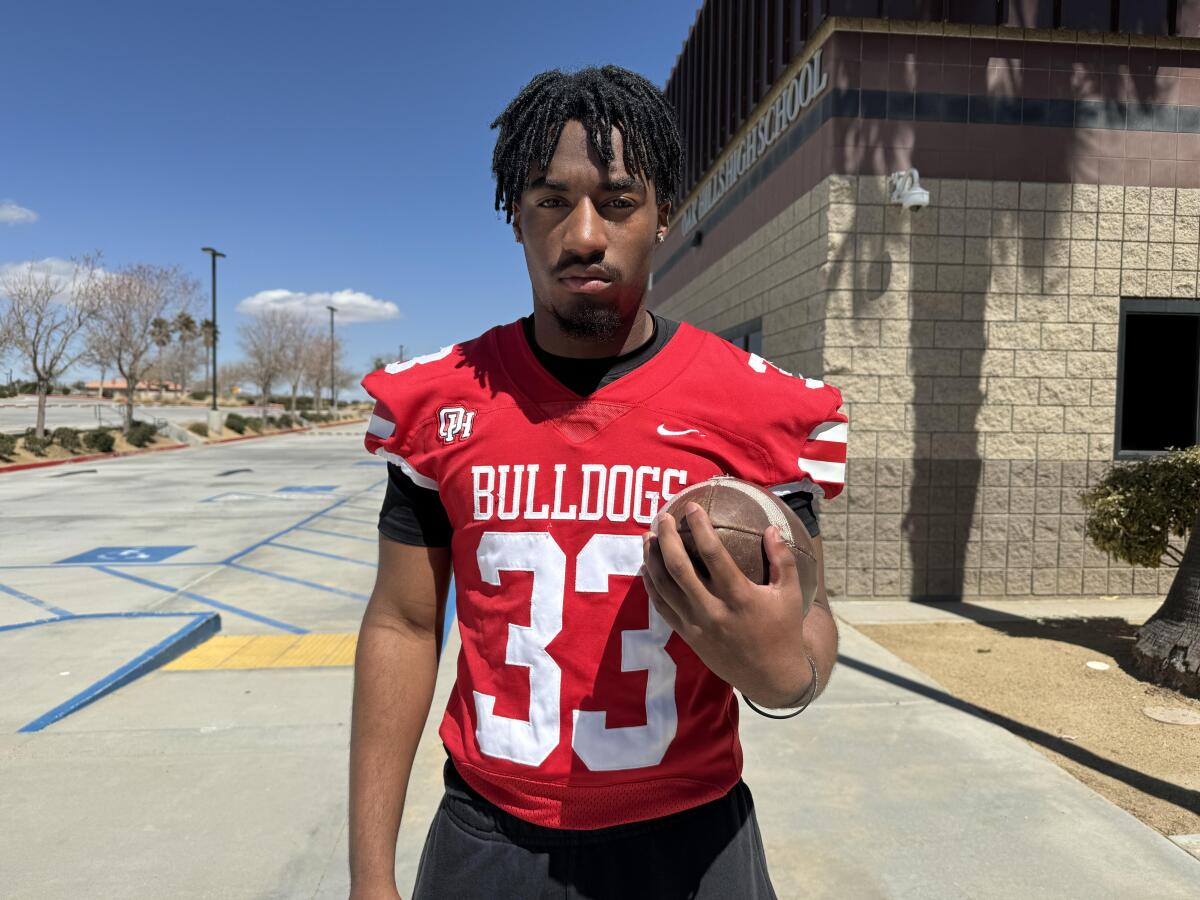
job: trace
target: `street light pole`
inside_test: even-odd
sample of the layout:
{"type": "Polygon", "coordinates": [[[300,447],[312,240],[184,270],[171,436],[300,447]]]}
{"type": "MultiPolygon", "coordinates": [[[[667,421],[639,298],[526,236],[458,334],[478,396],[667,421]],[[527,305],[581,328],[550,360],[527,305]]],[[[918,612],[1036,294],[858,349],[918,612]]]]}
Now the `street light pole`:
{"type": "Polygon", "coordinates": [[[326,307],[330,313],[330,374],[331,406],[332,412],[336,418],[337,413],[336,400],[335,369],[335,355],[334,342],[335,338],[334,329],[334,318],[336,311],[336,307],[330,305],[326,307]]]}
{"type": "Polygon", "coordinates": [[[212,339],[212,409],[214,413],[218,411],[217,396],[218,389],[217,384],[217,257],[223,258],[227,255],[210,247],[202,247],[201,251],[210,254],[211,260],[211,276],[212,306],[211,319],[213,332],[212,339]]]}

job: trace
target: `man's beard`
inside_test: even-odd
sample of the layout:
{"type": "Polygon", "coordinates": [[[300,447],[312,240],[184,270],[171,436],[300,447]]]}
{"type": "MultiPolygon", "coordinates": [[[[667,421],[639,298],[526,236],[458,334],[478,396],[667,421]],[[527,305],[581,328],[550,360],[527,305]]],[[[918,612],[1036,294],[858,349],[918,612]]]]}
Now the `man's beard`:
{"type": "Polygon", "coordinates": [[[552,306],[550,310],[564,333],[573,339],[603,342],[612,339],[618,332],[622,325],[622,320],[616,304],[592,301],[588,299],[580,299],[573,302],[565,312],[552,306]]]}

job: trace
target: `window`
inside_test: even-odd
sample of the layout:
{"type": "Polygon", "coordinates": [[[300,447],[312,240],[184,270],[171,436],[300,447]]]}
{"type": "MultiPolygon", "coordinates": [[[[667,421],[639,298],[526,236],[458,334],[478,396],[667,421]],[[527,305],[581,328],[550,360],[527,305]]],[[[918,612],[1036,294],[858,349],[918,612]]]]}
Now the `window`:
{"type": "Polygon", "coordinates": [[[1061,10],[1059,27],[1063,28],[1087,31],[1109,31],[1112,27],[1112,3],[1093,0],[1061,0],[1061,10]]]}
{"type": "Polygon", "coordinates": [[[1172,33],[1171,25],[1173,17],[1171,0],[1126,0],[1118,5],[1118,31],[1150,35],[1168,35],[1172,33]]]}
{"type": "Polygon", "coordinates": [[[1122,299],[1119,322],[1116,409],[1115,459],[1137,459],[1160,454],[1170,447],[1187,448],[1200,442],[1200,301],[1122,299]]]}
{"type": "Polygon", "coordinates": [[[762,349],[762,329],[761,318],[756,318],[719,333],[719,336],[748,352],[761,355],[762,349]]]}

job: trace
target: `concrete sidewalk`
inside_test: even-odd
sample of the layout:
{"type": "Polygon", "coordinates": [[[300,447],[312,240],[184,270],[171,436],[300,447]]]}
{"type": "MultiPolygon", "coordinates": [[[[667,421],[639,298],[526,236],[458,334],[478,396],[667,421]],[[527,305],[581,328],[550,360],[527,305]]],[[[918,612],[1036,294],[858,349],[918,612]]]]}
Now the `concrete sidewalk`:
{"type": "MultiPolygon", "coordinates": [[[[925,676],[841,620],[840,665],[819,702],[795,720],[771,721],[742,708],[742,737],[746,754],[745,779],[754,792],[773,879],[779,898],[926,900],[1025,897],[1090,900],[1152,896],[1159,900],[1196,898],[1200,884],[1200,860],[1086,787],[1012,733],[984,719],[925,676]]],[[[435,733],[441,715],[432,715],[422,742],[401,835],[397,874],[402,895],[408,898],[425,832],[441,793],[440,768],[444,755],[435,733]]],[[[345,831],[317,897],[346,897],[345,831]]],[[[442,710],[454,667],[442,666],[434,710],[442,710]]]]}
{"type": "MultiPolygon", "coordinates": [[[[351,668],[337,667],[248,671],[157,671],[36,734],[0,734],[0,864],[7,898],[345,898],[348,894],[346,784],[351,668]]],[[[1148,896],[1161,900],[1196,897],[1200,861],[1083,785],[1015,736],[987,719],[842,621],[840,666],[822,699],[798,719],[780,722],[742,713],[747,780],[754,792],[772,874],[780,898],[1049,898],[1098,900],[1148,896]]],[[[434,707],[418,757],[399,843],[397,874],[402,895],[408,898],[426,829],[440,796],[443,752],[435,734],[454,672],[455,630],[442,665],[434,707]]]]}

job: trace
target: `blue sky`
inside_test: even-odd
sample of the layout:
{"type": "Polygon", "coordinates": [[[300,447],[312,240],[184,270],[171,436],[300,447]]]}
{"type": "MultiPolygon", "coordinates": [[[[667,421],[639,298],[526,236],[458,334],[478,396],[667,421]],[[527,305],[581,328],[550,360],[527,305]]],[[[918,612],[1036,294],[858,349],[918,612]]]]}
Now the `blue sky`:
{"type": "Polygon", "coordinates": [[[217,277],[224,360],[231,358],[239,302],[268,290],[304,294],[355,291],[356,318],[387,315],[386,303],[396,304],[398,317],[345,325],[348,364],[365,370],[372,356],[423,353],[526,313],[531,305],[522,255],[492,203],[490,122],[531,76],[542,70],[614,62],[664,84],[701,0],[578,2],[206,2],[49,0],[6,7],[0,63],[0,122],[0,266],[102,250],[108,266],[140,261],[181,264],[208,288],[207,244],[227,253],[217,277]]]}

